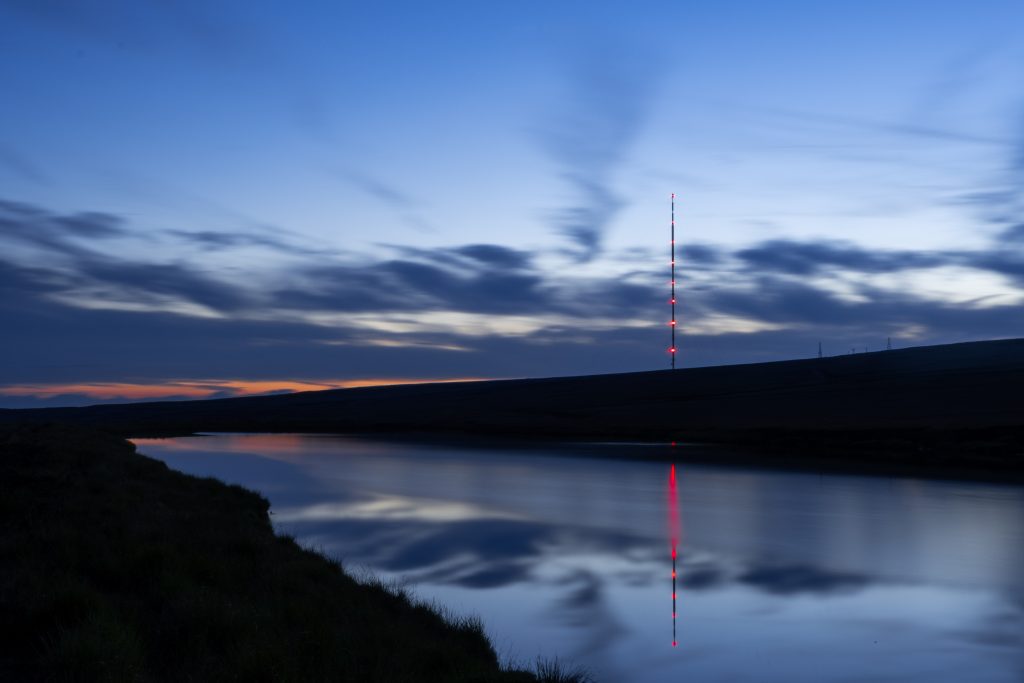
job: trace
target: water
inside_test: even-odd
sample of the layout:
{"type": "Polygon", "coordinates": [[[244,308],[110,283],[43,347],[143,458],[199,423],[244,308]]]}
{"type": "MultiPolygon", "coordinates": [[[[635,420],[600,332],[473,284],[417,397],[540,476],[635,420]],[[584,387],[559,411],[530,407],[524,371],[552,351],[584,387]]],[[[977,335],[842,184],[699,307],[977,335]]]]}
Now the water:
{"type": "Polygon", "coordinates": [[[305,544],[342,559],[350,569],[362,567],[409,584],[420,598],[437,601],[459,613],[479,614],[502,659],[530,663],[538,656],[557,657],[588,668],[599,682],[718,681],[1024,681],[1024,488],[994,485],[769,471],[606,457],[611,454],[663,454],[668,447],[478,448],[373,442],[341,437],[278,435],[216,435],[168,440],[137,440],[141,451],[188,473],[212,476],[258,490],[271,500],[274,525],[305,544]],[[676,620],[672,619],[672,547],[677,548],[676,620]]]}

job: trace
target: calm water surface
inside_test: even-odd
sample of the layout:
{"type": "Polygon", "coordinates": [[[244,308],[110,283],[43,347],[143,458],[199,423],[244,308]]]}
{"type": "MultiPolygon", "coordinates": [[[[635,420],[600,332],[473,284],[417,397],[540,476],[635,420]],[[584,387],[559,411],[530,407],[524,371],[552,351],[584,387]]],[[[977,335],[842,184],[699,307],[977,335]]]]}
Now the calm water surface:
{"type": "MultiPolygon", "coordinates": [[[[587,667],[601,683],[675,681],[1024,681],[1024,488],[993,485],[766,471],[684,464],[687,446],[676,447],[677,462],[612,459],[609,446],[513,450],[372,442],[340,437],[279,435],[216,435],[168,440],[137,440],[140,450],[184,472],[212,476],[258,490],[270,499],[276,528],[345,562],[409,584],[417,595],[481,617],[502,658],[528,662],[552,655],[587,667]],[[673,548],[676,555],[675,620],[673,616],[673,548]]],[[[632,455],[664,452],[668,447],[633,447],[632,455]]]]}

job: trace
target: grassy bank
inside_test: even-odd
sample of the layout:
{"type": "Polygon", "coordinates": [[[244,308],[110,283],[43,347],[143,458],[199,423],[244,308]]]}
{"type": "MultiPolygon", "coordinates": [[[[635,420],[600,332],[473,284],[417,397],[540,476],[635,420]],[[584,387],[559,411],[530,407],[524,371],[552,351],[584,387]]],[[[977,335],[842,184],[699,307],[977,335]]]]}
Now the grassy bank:
{"type": "Polygon", "coordinates": [[[38,426],[0,428],[0,680],[137,681],[493,681],[580,680],[555,671],[544,674],[503,670],[477,619],[448,618],[394,590],[354,580],[336,563],[272,532],[267,501],[256,493],[210,479],[199,479],[170,470],[162,463],[136,454],[131,444],[119,438],[62,427],[38,426]]]}

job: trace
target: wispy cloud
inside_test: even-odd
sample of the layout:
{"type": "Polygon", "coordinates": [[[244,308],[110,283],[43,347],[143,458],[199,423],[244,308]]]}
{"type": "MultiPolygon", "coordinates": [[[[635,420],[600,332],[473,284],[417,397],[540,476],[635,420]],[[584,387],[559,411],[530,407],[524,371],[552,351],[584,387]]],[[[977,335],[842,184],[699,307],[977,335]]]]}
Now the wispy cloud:
{"type": "Polygon", "coordinates": [[[1011,138],[985,133],[978,133],[970,131],[930,124],[926,122],[876,119],[823,112],[816,112],[744,105],[733,105],[762,116],[773,117],[780,121],[788,121],[805,125],[815,125],[823,128],[865,132],[882,135],[995,147],[1004,147],[1012,142],[1011,138]]]}
{"type": "Polygon", "coordinates": [[[615,174],[624,165],[630,147],[640,131],[654,100],[654,91],[661,72],[654,60],[620,50],[608,49],[591,55],[578,66],[568,86],[563,111],[555,113],[539,127],[539,140],[543,149],[557,166],[562,177],[572,189],[574,201],[554,212],[554,229],[570,240],[572,256],[581,261],[593,260],[601,250],[603,237],[625,203],[614,187],[615,174]]]}
{"type": "Polygon", "coordinates": [[[354,185],[368,194],[385,203],[401,209],[412,209],[419,208],[420,202],[397,188],[378,179],[362,173],[346,172],[342,176],[354,185]]]}
{"type": "Polygon", "coordinates": [[[349,170],[338,173],[344,180],[397,213],[401,221],[414,230],[425,232],[436,232],[434,226],[425,218],[423,211],[425,206],[423,202],[395,186],[380,179],[364,173],[349,170]]]}
{"type": "Polygon", "coordinates": [[[955,198],[956,202],[972,207],[985,222],[1000,229],[997,239],[1003,240],[1011,246],[1017,246],[1018,240],[1019,226],[1024,225],[1024,108],[1018,108],[1013,126],[1014,136],[1003,145],[1004,152],[1001,167],[994,172],[994,177],[986,180],[980,189],[961,194],[955,198]]]}
{"type": "Polygon", "coordinates": [[[300,246],[282,239],[250,232],[228,231],[206,231],[167,230],[166,234],[185,242],[193,243],[207,249],[224,250],[246,247],[263,247],[277,252],[305,256],[310,256],[323,253],[323,250],[317,250],[300,246]]]}

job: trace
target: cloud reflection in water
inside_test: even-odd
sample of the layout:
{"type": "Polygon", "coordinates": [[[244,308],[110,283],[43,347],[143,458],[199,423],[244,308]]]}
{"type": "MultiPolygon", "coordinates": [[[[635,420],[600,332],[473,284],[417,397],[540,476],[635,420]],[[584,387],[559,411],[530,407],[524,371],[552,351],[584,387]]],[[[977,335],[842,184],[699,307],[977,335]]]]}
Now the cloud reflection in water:
{"type": "Polygon", "coordinates": [[[796,681],[812,666],[823,680],[843,680],[839,673],[867,679],[881,675],[938,680],[967,675],[978,681],[1014,680],[1024,656],[1015,630],[1024,622],[1024,608],[1012,597],[1024,594],[1024,557],[1010,540],[1024,538],[1024,494],[1012,488],[677,466],[676,495],[686,511],[673,510],[671,469],[665,463],[592,459],[547,453],[386,444],[320,437],[290,441],[275,437],[272,448],[260,453],[258,437],[211,437],[176,449],[172,442],[146,443],[141,449],[187,471],[212,474],[268,493],[277,528],[354,566],[409,583],[423,596],[481,616],[503,653],[558,655],[588,666],[603,682],[730,678],[754,681],[763,670],[735,653],[755,652],[780,675],[796,681]],[[679,651],[666,647],[669,556],[676,549],[679,651]]]}

